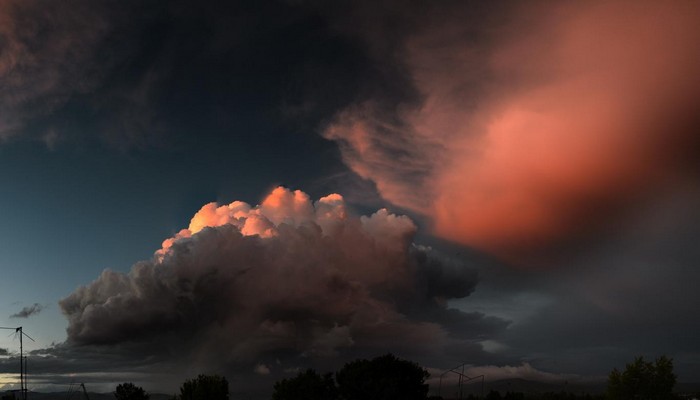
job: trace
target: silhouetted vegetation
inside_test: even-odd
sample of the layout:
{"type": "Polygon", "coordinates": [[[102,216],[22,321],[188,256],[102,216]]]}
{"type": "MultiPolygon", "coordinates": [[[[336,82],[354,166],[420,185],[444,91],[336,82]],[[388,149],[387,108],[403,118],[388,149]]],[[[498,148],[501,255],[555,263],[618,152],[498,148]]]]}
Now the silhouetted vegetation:
{"type": "MultiPolygon", "coordinates": [[[[604,400],[604,395],[597,395],[593,396],[589,394],[576,394],[564,391],[558,392],[529,393],[510,391],[506,392],[503,396],[498,390],[490,390],[485,397],[486,400],[604,400]]],[[[464,397],[465,400],[478,400],[482,397],[470,394],[464,397]]],[[[438,396],[432,396],[427,399],[430,400],[446,400],[445,398],[438,396]]]]}
{"type": "Polygon", "coordinates": [[[626,400],[630,399],[651,400],[661,400],[674,399],[673,389],[676,383],[676,376],[673,372],[673,366],[672,359],[663,356],[656,359],[654,363],[645,361],[643,357],[638,357],[633,362],[626,365],[625,370],[621,372],[615,369],[609,374],[607,393],[608,398],[612,400],[626,400]]]}
{"type": "Polygon", "coordinates": [[[485,397],[486,400],[501,400],[502,398],[500,394],[500,392],[494,390],[490,390],[488,394],[485,397]]]}
{"type": "Polygon", "coordinates": [[[347,364],[336,373],[336,377],[340,398],[344,400],[389,400],[393,399],[412,400],[426,400],[429,387],[424,381],[429,377],[429,373],[415,363],[400,359],[391,354],[387,354],[370,360],[357,360],[347,364]]]}
{"type": "Polygon", "coordinates": [[[129,382],[118,385],[113,393],[117,400],[149,400],[150,396],[145,392],[143,388],[137,386],[129,382]]]}
{"type": "Polygon", "coordinates": [[[525,394],[521,392],[510,392],[509,390],[503,398],[505,400],[524,400],[525,398],[525,394]]]}
{"type": "Polygon", "coordinates": [[[524,398],[528,399],[532,398],[538,400],[603,400],[605,396],[599,395],[593,396],[589,394],[576,394],[564,391],[559,392],[548,392],[538,395],[533,398],[532,396],[527,396],[524,398]]]}
{"type": "Polygon", "coordinates": [[[217,375],[199,375],[197,378],[185,381],[180,388],[180,395],[178,396],[178,400],[229,400],[229,390],[227,378],[217,375]]]}
{"type": "Polygon", "coordinates": [[[332,374],[320,375],[311,369],[299,374],[295,378],[287,379],[277,382],[274,387],[273,400],[418,400],[427,400],[428,386],[425,381],[429,376],[428,372],[415,363],[400,359],[391,354],[387,354],[370,360],[362,359],[348,363],[335,374],[335,382],[332,378],[332,374]]]}
{"type": "Polygon", "coordinates": [[[275,383],[272,399],[275,400],[334,400],[338,398],[338,392],[332,374],[328,373],[322,376],[312,369],[307,369],[306,371],[299,374],[294,378],[281,380],[275,383]]]}
{"type": "MultiPolygon", "coordinates": [[[[488,394],[486,395],[485,399],[488,400],[525,400],[526,398],[525,394],[521,392],[513,392],[509,391],[503,396],[501,396],[500,391],[490,390],[488,394]]],[[[471,394],[470,398],[476,399],[476,397],[471,394]]]]}

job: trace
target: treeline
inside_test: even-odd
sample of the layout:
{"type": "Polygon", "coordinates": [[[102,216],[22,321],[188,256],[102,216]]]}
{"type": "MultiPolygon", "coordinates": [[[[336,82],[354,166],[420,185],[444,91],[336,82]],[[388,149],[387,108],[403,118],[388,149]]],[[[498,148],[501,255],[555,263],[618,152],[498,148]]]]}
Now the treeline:
{"type": "MultiPolygon", "coordinates": [[[[284,379],[275,383],[272,400],[370,400],[374,399],[409,400],[426,400],[429,388],[425,381],[430,375],[416,363],[400,359],[390,353],[370,360],[362,359],[348,363],[334,374],[328,373],[321,375],[311,368],[300,373],[294,378],[284,379]]],[[[181,385],[179,394],[173,396],[173,400],[229,400],[229,386],[226,378],[216,375],[200,375],[196,378],[185,382],[181,385]]],[[[114,393],[116,400],[149,400],[150,396],[141,388],[130,383],[125,383],[117,386],[114,393]]]]}
{"type": "MultiPolygon", "coordinates": [[[[566,392],[531,393],[513,392],[508,392],[503,395],[499,392],[492,390],[485,396],[485,400],[622,400],[673,400],[686,398],[673,392],[676,382],[676,376],[673,371],[673,360],[662,355],[653,362],[647,361],[642,357],[638,357],[632,362],[627,364],[624,370],[620,371],[615,368],[609,373],[606,393],[601,395],[577,394],[566,392]]],[[[469,395],[467,400],[476,400],[477,396],[469,395]]],[[[443,400],[439,397],[434,396],[430,400],[443,400]]]]}
{"type": "Polygon", "coordinates": [[[400,359],[391,354],[387,354],[370,360],[362,359],[348,363],[341,369],[334,374],[329,373],[322,375],[311,369],[306,370],[295,377],[277,382],[274,386],[272,400],[371,400],[378,399],[423,400],[427,399],[429,387],[424,381],[430,376],[428,372],[415,363],[400,359]]]}
{"type": "MultiPolygon", "coordinates": [[[[503,395],[498,391],[492,390],[485,396],[485,400],[602,400],[606,399],[606,395],[576,394],[564,391],[556,392],[532,393],[516,392],[508,391],[503,395]]],[[[464,400],[481,400],[481,398],[470,394],[469,396],[464,397],[464,400]]],[[[439,400],[443,398],[438,396],[433,396],[427,400],[439,400]]]]}
{"type": "MultiPolygon", "coordinates": [[[[576,394],[564,391],[558,392],[532,393],[517,392],[509,391],[502,395],[499,391],[492,390],[485,396],[485,400],[601,400],[606,399],[606,395],[576,394]]],[[[481,400],[481,397],[471,394],[462,398],[465,400],[481,400]]],[[[444,398],[438,396],[433,396],[428,398],[428,400],[440,400],[444,398]]]]}
{"type": "MultiPolygon", "coordinates": [[[[449,400],[438,396],[428,396],[429,387],[426,381],[430,374],[416,363],[398,358],[390,353],[370,360],[362,359],[349,362],[336,372],[320,374],[311,368],[301,372],[296,377],[280,380],[274,384],[272,400],[449,400]]],[[[657,358],[654,362],[648,362],[639,356],[622,371],[615,369],[609,374],[607,390],[604,395],[577,394],[565,392],[531,393],[490,391],[484,396],[484,400],[670,400],[686,398],[673,393],[676,380],[671,359],[666,357],[657,358]]],[[[200,375],[196,378],[186,381],[180,386],[180,394],[173,396],[173,400],[229,400],[229,386],[226,378],[218,375],[200,375]]],[[[117,400],[149,400],[149,395],[141,388],[128,382],[117,386],[114,395],[117,400]]],[[[469,400],[481,399],[471,394],[463,398],[469,400]]]]}
{"type": "MultiPolygon", "coordinates": [[[[218,375],[199,375],[197,378],[185,381],[180,388],[180,393],[173,396],[173,400],[229,400],[229,385],[226,378],[218,375]]],[[[117,386],[113,394],[117,400],[149,400],[150,396],[144,389],[131,383],[124,383],[117,386]]]]}

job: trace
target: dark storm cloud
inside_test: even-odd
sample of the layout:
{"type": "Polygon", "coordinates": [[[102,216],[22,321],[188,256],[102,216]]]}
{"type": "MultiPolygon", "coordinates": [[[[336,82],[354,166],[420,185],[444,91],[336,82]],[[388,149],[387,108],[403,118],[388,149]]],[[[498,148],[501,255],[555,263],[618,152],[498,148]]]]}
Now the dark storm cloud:
{"type": "Polygon", "coordinates": [[[509,359],[530,360],[537,369],[603,376],[638,355],[673,355],[683,379],[692,379],[700,369],[697,344],[692,339],[700,334],[692,309],[700,300],[689,282],[697,282],[698,194],[697,73],[700,57],[693,40],[697,35],[698,6],[687,3],[622,2],[561,5],[549,2],[530,3],[526,8],[517,4],[403,3],[400,7],[389,1],[326,10],[334,28],[361,40],[387,79],[404,88],[394,91],[385,81],[340,113],[322,134],[338,143],[345,162],[357,174],[374,182],[380,195],[395,204],[425,214],[441,236],[484,250],[516,264],[562,267],[558,270],[513,270],[491,261],[482,263],[481,284],[473,296],[451,303],[469,312],[500,316],[494,330],[483,335],[493,347],[492,359],[474,363],[512,363],[509,359]],[[512,319],[506,330],[497,326],[512,319]]]}
{"type": "Polygon", "coordinates": [[[69,321],[67,346],[117,348],[131,343],[158,357],[173,358],[187,364],[250,372],[260,363],[276,377],[285,369],[308,365],[336,365],[343,360],[390,351],[439,364],[446,349],[461,347],[460,354],[468,353],[472,358],[487,359],[478,341],[506,328],[507,322],[477,313],[465,313],[448,307],[446,300],[468,296],[474,289],[478,278],[472,269],[429,248],[411,244],[417,228],[410,219],[381,210],[366,218],[348,215],[342,197],[333,194],[313,203],[305,193],[277,188],[256,208],[238,201],[224,206],[206,205],[193,218],[189,227],[166,241],[153,260],[136,263],[128,274],[105,270],[98,279],[62,300],[59,305],[69,321]]]}
{"type": "Polygon", "coordinates": [[[44,308],[41,304],[35,303],[34,304],[30,306],[24,307],[18,312],[14,314],[10,315],[10,318],[27,318],[33,315],[39,314],[44,308]]]}
{"type": "MultiPolygon", "coordinates": [[[[73,0],[60,4],[31,1],[5,1],[0,8],[0,81],[5,89],[0,96],[0,138],[29,138],[42,140],[52,149],[62,145],[74,147],[95,139],[122,150],[186,146],[202,135],[225,137],[236,133],[237,128],[262,115],[273,121],[283,121],[291,129],[314,130],[319,119],[327,117],[355,97],[361,77],[368,78],[372,73],[363,49],[353,41],[331,33],[327,23],[314,8],[283,2],[250,3],[213,1],[191,7],[191,2],[96,2],[73,0]]],[[[268,122],[256,141],[272,141],[263,133],[270,128],[268,122]]],[[[256,142],[246,135],[237,135],[239,140],[256,142]]]]}
{"type": "MultiPolygon", "coordinates": [[[[111,53],[97,54],[112,29],[112,23],[119,19],[120,11],[111,8],[111,3],[105,2],[99,4],[87,1],[73,1],[69,4],[29,0],[31,1],[4,1],[0,6],[0,83],[4,87],[0,99],[0,140],[24,133],[23,129],[36,118],[48,115],[65,105],[73,96],[90,92],[101,82],[107,66],[114,62],[111,53]]],[[[46,140],[53,143],[56,139],[50,131],[37,133],[46,136],[46,140]]]]}
{"type": "Polygon", "coordinates": [[[697,337],[700,333],[700,325],[694,316],[696,306],[700,301],[700,294],[693,285],[700,277],[700,272],[695,266],[700,260],[696,239],[700,233],[700,215],[697,210],[698,198],[680,193],[682,197],[670,196],[654,204],[664,203],[664,207],[651,209],[637,222],[635,231],[617,237],[613,245],[608,245],[591,254],[585,262],[578,263],[568,270],[539,277],[522,286],[538,287],[539,292],[548,294],[550,301],[534,309],[528,319],[516,324],[507,332],[505,341],[531,360],[534,366],[547,370],[577,371],[588,374],[604,375],[614,366],[622,366],[636,355],[655,357],[665,354],[676,359],[677,372],[682,380],[693,380],[699,371],[697,337]]]}
{"type": "MultiPolygon", "coordinates": [[[[185,379],[193,377],[188,375],[177,375],[181,372],[171,360],[164,360],[155,356],[152,348],[158,344],[153,342],[149,345],[123,344],[117,347],[93,346],[73,346],[61,342],[42,349],[25,352],[27,358],[28,368],[31,374],[27,383],[32,391],[47,392],[65,392],[69,385],[79,381],[85,383],[89,391],[100,392],[111,392],[117,384],[129,381],[145,386],[149,391],[171,392],[175,390],[174,386],[185,379]]],[[[14,354],[10,357],[0,359],[0,373],[11,374],[18,374],[18,354],[14,354]]]]}
{"type": "MultiPolygon", "coordinates": [[[[691,11],[684,17],[670,6],[640,2],[627,13],[623,2],[556,5],[538,2],[525,11],[512,3],[418,2],[148,2],[70,2],[74,8],[31,1],[0,4],[0,83],[9,89],[0,93],[0,139],[34,134],[52,148],[81,135],[92,135],[119,149],[178,146],[189,154],[170,158],[175,186],[207,176],[221,186],[221,170],[247,176],[241,185],[279,181],[292,169],[297,175],[327,173],[311,190],[322,194],[329,185],[351,202],[382,206],[377,194],[418,214],[445,237],[492,251],[514,244],[516,253],[541,256],[560,270],[515,271],[470,249],[443,243],[434,247],[464,254],[459,262],[415,241],[416,227],[409,219],[381,211],[369,217],[339,217],[340,203],[331,197],[314,205],[303,195],[281,191],[257,208],[238,203],[204,206],[187,229],[168,239],[154,259],[136,263],[128,274],[108,270],[60,302],[69,323],[68,342],[33,353],[32,369],[49,381],[72,382],[72,372],[95,384],[120,377],[149,380],[168,388],[201,372],[229,371],[233,390],[268,390],[273,381],[307,365],[331,371],[344,361],[391,351],[433,367],[450,367],[467,361],[494,375],[553,378],[539,371],[602,374],[640,354],[674,356],[684,377],[700,371],[693,306],[700,301],[688,283],[697,282],[697,198],[682,206],[648,194],[677,191],[681,199],[698,188],[680,185],[697,170],[694,101],[682,102],[679,93],[697,101],[696,81],[678,85],[697,68],[691,11]],[[589,124],[620,123],[604,112],[638,104],[649,119],[632,120],[654,139],[638,144],[589,124]],[[651,36],[616,54],[625,44],[599,33],[617,29],[616,16],[625,16],[632,32],[651,36]],[[625,67],[637,56],[646,67],[644,49],[657,50],[659,75],[625,67]],[[593,73],[612,60],[612,100],[605,103],[604,77],[593,73]],[[629,77],[648,83],[640,93],[620,87],[629,77]],[[657,20],[674,27],[657,33],[643,22],[657,20]],[[329,158],[338,164],[336,142],[348,167],[326,168],[329,158]],[[524,129],[540,123],[574,134],[557,136],[553,130],[524,129]],[[643,157],[644,175],[628,174],[643,157]],[[539,112],[554,117],[554,126],[538,119],[539,112]],[[569,81],[578,66],[586,79],[569,81]],[[675,133],[655,142],[664,127],[675,133]],[[628,220],[619,216],[646,207],[628,220]],[[547,214],[554,225],[538,225],[547,214]],[[544,132],[529,142],[527,132],[544,132]],[[518,132],[525,143],[509,141],[518,132]],[[592,108],[570,106],[580,100],[592,108]],[[315,136],[317,129],[333,144],[315,136]],[[637,197],[639,187],[652,189],[637,197]]],[[[0,360],[6,372],[16,371],[16,359],[0,360]]]]}

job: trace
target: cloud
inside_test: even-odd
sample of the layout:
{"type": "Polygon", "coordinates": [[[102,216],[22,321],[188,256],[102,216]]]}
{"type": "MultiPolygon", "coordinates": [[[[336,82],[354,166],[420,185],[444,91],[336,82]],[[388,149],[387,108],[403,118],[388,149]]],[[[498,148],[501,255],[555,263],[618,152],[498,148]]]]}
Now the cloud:
{"type": "Polygon", "coordinates": [[[256,374],[263,375],[269,375],[270,373],[270,369],[264,364],[257,364],[254,369],[254,371],[256,374]]]}
{"type": "Polygon", "coordinates": [[[431,376],[428,382],[435,392],[441,392],[443,396],[459,389],[461,385],[465,394],[480,394],[482,389],[482,376],[486,391],[493,390],[504,392],[542,392],[546,391],[575,390],[588,391],[592,388],[588,384],[601,382],[602,377],[588,377],[575,374],[551,373],[536,368],[525,362],[518,365],[466,365],[462,368],[453,368],[454,373],[447,372],[450,370],[439,370],[429,369],[431,376]],[[468,378],[460,379],[459,373],[463,373],[468,378]]]}
{"type": "Polygon", "coordinates": [[[533,367],[527,362],[517,366],[512,366],[508,365],[504,366],[473,366],[466,369],[465,374],[469,376],[475,376],[484,375],[487,380],[492,381],[496,381],[506,379],[522,379],[540,382],[561,382],[580,379],[580,376],[572,374],[559,374],[551,373],[539,370],[533,367]]]}
{"type": "Polygon", "coordinates": [[[37,303],[34,303],[34,304],[30,306],[24,307],[18,312],[14,314],[10,315],[10,318],[29,318],[29,317],[40,313],[44,308],[45,307],[37,303]]]}
{"type": "Polygon", "coordinates": [[[697,105],[700,81],[694,71],[700,69],[700,51],[696,45],[700,7],[693,2],[637,2],[539,3],[488,11],[480,23],[483,9],[462,4],[421,9],[421,19],[399,17],[393,36],[353,31],[371,43],[394,40],[392,56],[375,55],[379,61],[402,64],[420,97],[403,100],[376,94],[347,108],[324,130],[324,137],[338,142],[345,163],[362,177],[374,181],[381,195],[393,203],[431,217],[436,234],[522,264],[539,263],[572,249],[583,241],[625,223],[627,216],[653,199],[654,193],[697,176],[697,105]]]}
{"type": "Polygon", "coordinates": [[[475,313],[467,313],[448,308],[446,300],[468,296],[476,287],[477,275],[469,266],[412,243],[417,228],[409,218],[382,209],[369,216],[356,217],[349,212],[341,195],[332,194],[313,202],[306,193],[276,187],[257,207],[237,200],[227,205],[207,204],[194,215],[188,227],[165,241],[152,260],[136,263],[127,275],[106,269],[94,282],[81,287],[59,303],[69,323],[67,346],[107,348],[143,344],[154,356],[187,360],[187,364],[252,371],[255,365],[266,365],[271,375],[302,364],[334,363],[361,355],[382,353],[390,350],[419,357],[432,357],[455,348],[479,357],[486,355],[476,341],[507,326],[507,322],[475,313]]]}
{"type": "Polygon", "coordinates": [[[89,139],[90,134],[119,149],[153,146],[163,135],[163,124],[154,103],[163,77],[167,75],[172,61],[166,48],[139,55],[142,46],[150,45],[141,36],[145,30],[152,30],[158,16],[171,12],[169,5],[145,6],[136,2],[125,2],[117,5],[108,2],[98,3],[82,0],[71,0],[62,5],[34,0],[7,0],[0,5],[0,83],[4,89],[0,95],[0,142],[21,137],[37,140],[53,151],[60,144],[89,139]],[[75,118],[75,109],[81,110],[81,114],[75,118]],[[140,17],[139,23],[130,23],[140,17]]]}
{"type": "MultiPolygon", "coordinates": [[[[84,1],[73,1],[69,7],[51,3],[47,4],[39,1],[17,1],[11,0],[0,3],[0,42],[3,50],[0,56],[0,84],[3,88],[0,98],[0,141],[18,134],[33,118],[48,114],[68,101],[72,95],[86,92],[94,87],[103,73],[101,66],[109,57],[103,58],[100,63],[95,63],[95,51],[110,29],[109,19],[103,8],[84,1]]],[[[56,141],[55,132],[48,134],[50,147],[56,141]]]]}
{"type": "Polygon", "coordinates": [[[700,333],[700,327],[690,315],[694,315],[693,305],[700,301],[700,295],[691,283],[700,279],[700,271],[695,267],[700,261],[700,253],[694,240],[700,233],[700,213],[697,206],[700,199],[688,196],[683,190],[681,197],[671,196],[652,212],[647,212],[643,220],[637,221],[635,230],[617,238],[611,243],[595,252],[591,252],[585,261],[578,261],[571,268],[524,280],[521,287],[531,291],[534,287],[554,300],[530,308],[528,317],[512,325],[501,339],[537,368],[594,375],[605,375],[615,366],[620,367],[637,356],[643,355],[652,359],[664,354],[675,359],[675,369],[680,381],[692,380],[700,367],[697,359],[692,356],[699,353],[696,338],[700,333]]]}

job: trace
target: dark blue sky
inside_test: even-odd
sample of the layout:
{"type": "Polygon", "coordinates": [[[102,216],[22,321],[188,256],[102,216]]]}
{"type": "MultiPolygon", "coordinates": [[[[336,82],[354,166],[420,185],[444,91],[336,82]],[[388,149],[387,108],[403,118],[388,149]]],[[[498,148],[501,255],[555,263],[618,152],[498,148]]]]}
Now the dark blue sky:
{"type": "MultiPolygon", "coordinates": [[[[417,360],[433,372],[464,362],[496,379],[507,376],[550,381],[599,379],[636,355],[675,357],[680,380],[696,381],[700,370],[696,305],[698,215],[697,115],[700,57],[696,47],[698,6],[679,3],[560,5],[552,3],[479,4],[456,2],[315,2],[67,1],[21,0],[0,3],[0,325],[23,326],[38,342],[27,344],[36,365],[35,388],[48,390],[76,375],[105,391],[118,381],[133,380],[150,390],[173,391],[181,379],[205,371],[229,375],[235,393],[267,394],[271,383],[307,366],[330,370],[353,358],[389,351],[417,360]],[[189,221],[207,202],[225,206],[238,199],[249,204],[203,210],[194,218],[208,228],[201,230],[189,221]],[[154,258],[164,239],[175,243],[154,258]],[[661,27],[651,36],[648,25],[661,27]]],[[[14,373],[14,358],[2,356],[2,373],[14,373]]],[[[14,353],[16,342],[6,337],[0,347],[14,353]]]]}

